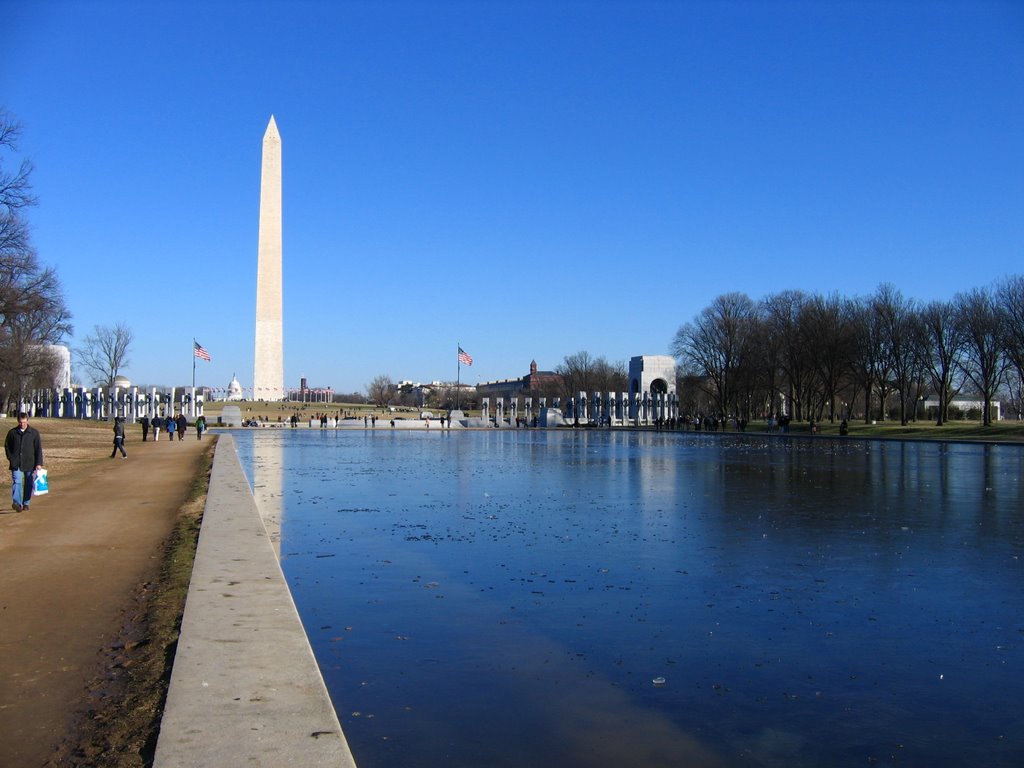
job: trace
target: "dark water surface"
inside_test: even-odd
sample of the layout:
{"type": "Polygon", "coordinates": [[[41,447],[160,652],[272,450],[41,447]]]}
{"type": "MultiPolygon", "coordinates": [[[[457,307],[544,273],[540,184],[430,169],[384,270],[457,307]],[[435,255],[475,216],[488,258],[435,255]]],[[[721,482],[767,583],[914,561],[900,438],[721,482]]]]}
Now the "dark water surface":
{"type": "Polygon", "coordinates": [[[646,766],[1024,766],[1024,450],[1018,447],[709,435],[558,431],[374,431],[253,431],[236,433],[236,445],[261,501],[283,511],[282,564],[359,768],[646,766]]]}

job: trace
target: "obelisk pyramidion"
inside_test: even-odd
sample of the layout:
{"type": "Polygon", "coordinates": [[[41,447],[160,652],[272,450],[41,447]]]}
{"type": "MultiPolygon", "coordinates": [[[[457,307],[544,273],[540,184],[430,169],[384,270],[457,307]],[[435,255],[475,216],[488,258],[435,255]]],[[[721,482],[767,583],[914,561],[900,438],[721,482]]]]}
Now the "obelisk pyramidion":
{"type": "Polygon", "coordinates": [[[274,117],[272,115],[263,138],[259,227],[253,398],[257,400],[281,400],[285,397],[283,363],[282,258],[282,180],[281,141],[274,117]]]}

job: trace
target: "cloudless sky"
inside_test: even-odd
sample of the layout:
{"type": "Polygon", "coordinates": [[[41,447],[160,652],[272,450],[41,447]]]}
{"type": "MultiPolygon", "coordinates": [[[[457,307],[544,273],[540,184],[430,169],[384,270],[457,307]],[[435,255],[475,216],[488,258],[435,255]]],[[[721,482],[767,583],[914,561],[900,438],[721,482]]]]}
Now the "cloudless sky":
{"type": "Polygon", "coordinates": [[[261,138],[272,113],[282,135],[285,383],[360,392],[376,374],[421,381],[455,378],[457,343],[476,359],[461,375],[469,383],[523,375],[532,359],[548,370],[579,349],[620,362],[639,354],[666,354],[674,332],[720,294],[740,290],[756,300],[785,289],[864,296],[890,281],[913,299],[945,298],[1022,271],[1024,234],[1024,3],[1018,2],[288,2],[72,2],[0,0],[0,102],[23,123],[20,155],[32,158],[39,206],[28,212],[40,260],[58,268],[75,324],[74,348],[97,325],[127,324],[136,335],[126,373],[136,384],[190,383],[193,336],[211,352],[212,363],[197,362],[197,384],[225,387],[235,373],[246,388],[252,381],[261,138]]]}

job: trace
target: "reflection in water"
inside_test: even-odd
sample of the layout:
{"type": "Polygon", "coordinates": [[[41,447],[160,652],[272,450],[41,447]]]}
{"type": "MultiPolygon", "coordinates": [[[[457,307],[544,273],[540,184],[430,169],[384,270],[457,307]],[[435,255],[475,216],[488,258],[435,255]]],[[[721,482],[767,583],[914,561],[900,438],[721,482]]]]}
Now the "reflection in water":
{"type": "MultiPolygon", "coordinates": [[[[633,766],[941,764],[1024,765],[1024,724],[1019,703],[1024,692],[1024,589],[1021,582],[1023,452],[1020,448],[696,435],[492,430],[462,433],[326,432],[243,433],[235,440],[245,465],[275,468],[284,485],[283,567],[360,768],[399,766],[633,766]]],[[[280,508],[283,496],[264,481],[262,493],[280,508]]]]}
{"type": "Polygon", "coordinates": [[[257,506],[276,552],[280,555],[280,534],[284,505],[283,486],[284,434],[278,430],[274,430],[262,438],[251,442],[251,457],[248,465],[251,470],[250,480],[257,506]]]}

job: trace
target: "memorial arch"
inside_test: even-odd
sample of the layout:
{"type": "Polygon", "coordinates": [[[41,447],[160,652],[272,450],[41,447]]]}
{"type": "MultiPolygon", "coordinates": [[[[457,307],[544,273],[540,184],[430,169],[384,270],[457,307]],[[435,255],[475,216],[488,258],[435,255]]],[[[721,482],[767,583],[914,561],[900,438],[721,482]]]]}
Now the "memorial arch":
{"type": "Polygon", "coordinates": [[[673,357],[661,355],[642,355],[631,357],[629,365],[628,377],[631,396],[643,398],[644,394],[651,395],[676,395],[676,384],[675,361],[673,357]]]}
{"type": "Polygon", "coordinates": [[[629,385],[629,418],[636,424],[664,421],[678,417],[678,401],[676,395],[676,384],[675,361],[673,357],[661,355],[641,355],[630,358],[628,377],[629,385]]]}

